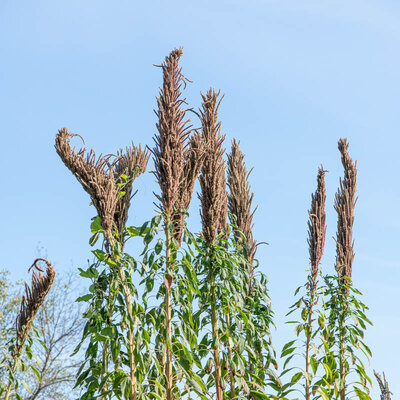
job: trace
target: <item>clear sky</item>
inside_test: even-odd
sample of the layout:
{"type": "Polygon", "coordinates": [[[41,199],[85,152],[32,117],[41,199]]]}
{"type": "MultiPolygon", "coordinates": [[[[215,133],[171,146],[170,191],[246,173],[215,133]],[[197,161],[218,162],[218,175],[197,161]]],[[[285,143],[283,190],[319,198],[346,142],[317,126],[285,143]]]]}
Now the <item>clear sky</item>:
{"type": "MultiPolygon", "coordinates": [[[[160,70],[154,67],[176,46],[184,46],[182,65],[185,75],[193,81],[186,90],[187,103],[196,108],[200,105],[200,92],[212,86],[225,92],[220,114],[227,144],[235,137],[240,141],[249,166],[255,166],[251,179],[258,210],[255,217],[255,237],[271,244],[259,248],[258,256],[263,270],[269,277],[278,330],[274,334],[277,349],[293,336],[292,326],[284,326],[284,315],[292,302],[294,289],[305,281],[308,264],[307,221],[311,193],[315,190],[317,169],[322,162],[327,171],[327,244],[322,263],[325,272],[333,272],[336,224],[333,202],[342,170],[337,144],[339,137],[348,137],[351,156],[358,161],[358,197],[355,224],[355,242],[354,283],[364,294],[374,326],[368,330],[367,339],[374,354],[370,369],[385,371],[396,398],[400,393],[400,310],[400,263],[398,254],[400,234],[399,141],[400,2],[384,0],[260,0],[166,1],[44,0],[26,1],[0,0],[0,130],[2,154],[0,158],[1,215],[0,234],[1,268],[11,269],[14,279],[23,279],[40,243],[59,270],[82,266],[91,255],[88,244],[90,219],[94,214],[87,195],[57,157],[53,146],[56,131],[64,126],[83,135],[88,146],[100,152],[111,153],[132,142],[151,145],[155,129],[155,100],[161,80],[160,70]]],[[[131,208],[130,223],[139,224],[153,215],[153,191],[157,189],[152,175],[146,174],[135,183],[138,193],[131,208]]],[[[195,200],[192,209],[191,228],[199,229],[198,204],[195,200]]],[[[374,397],[379,398],[375,381],[374,397]]]]}

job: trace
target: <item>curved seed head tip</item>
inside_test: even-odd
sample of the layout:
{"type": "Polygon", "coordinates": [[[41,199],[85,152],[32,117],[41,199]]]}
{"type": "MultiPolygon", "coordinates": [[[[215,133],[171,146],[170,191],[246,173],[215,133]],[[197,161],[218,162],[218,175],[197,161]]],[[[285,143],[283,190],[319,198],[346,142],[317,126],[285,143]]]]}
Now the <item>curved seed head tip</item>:
{"type": "Polygon", "coordinates": [[[28,335],[32,327],[33,322],[49,291],[54,281],[55,275],[55,271],[50,262],[41,258],[37,258],[29,269],[30,272],[33,268],[31,287],[25,284],[25,293],[22,298],[20,310],[16,320],[16,334],[17,340],[13,352],[13,357],[19,357],[23,346],[28,335]],[[45,275],[42,274],[43,270],[38,264],[41,261],[46,264],[46,271],[45,275]]]}
{"type": "Polygon", "coordinates": [[[145,171],[149,157],[148,152],[134,146],[126,148],[126,153],[120,150],[116,156],[110,154],[103,156],[102,154],[98,157],[92,148],[88,153],[84,147],[77,152],[71,147],[70,143],[71,137],[78,136],[83,140],[80,135],[70,133],[67,128],[62,128],[57,135],[55,147],[58,154],[64,163],[81,184],[84,189],[90,196],[93,203],[102,222],[102,226],[108,237],[109,238],[114,227],[121,231],[125,225],[131,197],[132,185],[135,178],[145,171]],[[126,196],[121,196],[121,188],[124,189],[126,196]],[[127,178],[123,184],[122,177],[124,174],[127,178]]]}
{"type": "Polygon", "coordinates": [[[100,155],[97,159],[94,149],[87,153],[85,149],[80,149],[77,153],[70,145],[70,141],[71,135],[66,128],[62,128],[56,138],[56,151],[66,166],[75,176],[81,184],[85,191],[89,194],[98,214],[101,219],[103,228],[108,235],[111,235],[113,224],[113,218],[118,197],[118,189],[114,181],[114,170],[113,172],[114,163],[111,155],[105,156],[100,155]]]}

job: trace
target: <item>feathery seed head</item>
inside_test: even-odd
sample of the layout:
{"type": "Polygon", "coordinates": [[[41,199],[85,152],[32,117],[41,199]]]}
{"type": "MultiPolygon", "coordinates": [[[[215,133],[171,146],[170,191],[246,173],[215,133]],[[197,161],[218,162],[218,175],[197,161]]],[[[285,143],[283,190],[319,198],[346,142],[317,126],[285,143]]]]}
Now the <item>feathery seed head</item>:
{"type": "Polygon", "coordinates": [[[175,205],[176,211],[173,218],[174,226],[174,236],[178,243],[181,243],[186,213],[188,210],[191,202],[195,184],[198,177],[206,155],[204,142],[201,133],[195,132],[189,140],[188,151],[185,152],[185,162],[182,176],[179,188],[179,195],[175,205]]]}
{"type": "Polygon", "coordinates": [[[28,335],[32,327],[33,322],[49,291],[54,281],[55,276],[55,272],[50,262],[41,258],[37,258],[29,269],[36,268],[38,272],[34,271],[33,270],[31,288],[25,283],[25,293],[22,299],[19,313],[16,320],[16,334],[17,338],[13,353],[13,357],[19,357],[23,346],[28,335]],[[46,263],[46,275],[42,275],[43,270],[37,265],[40,260],[46,263]]]}
{"type": "Polygon", "coordinates": [[[203,103],[200,112],[200,117],[202,125],[202,132],[207,154],[202,166],[200,178],[201,193],[200,197],[202,209],[201,214],[204,238],[209,245],[213,244],[217,236],[224,231],[227,231],[227,200],[225,170],[225,164],[223,158],[224,151],[222,147],[225,136],[221,134],[221,124],[218,120],[218,111],[222,98],[218,101],[219,93],[210,88],[205,95],[202,94],[203,103]]]}
{"type": "Polygon", "coordinates": [[[128,216],[128,211],[131,203],[133,183],[137,177],[146,171],[149,158],[149,154],[147,150],[142,150],[141,146],[137,147],[136,148],[132,142],[132,147],[126,147],[125,154],[122,149],[117,153],[117,157],[114,169],[115,181],[117,185],[122,185],[121,189],[124,194],[120,196],[116,204],[114,216],[114,220],[117,230],[121,233],[125,227],[128,216]]]}
{"type": "Polygon", "coordinates": [[[318,281],[317,280],[319,264],[323,254],[326,235],[326,220],[325,203],[326,199],[325,180],[325,173],[322,164],[318,171],[317,184],[317,189],[314,194],[312,194],[311,208],[309,212],[308,231],[308,239],[311,268],[311,279],[310,283],[314,289],[318,281]]]}
{"type": "Polygon", "coordinates": [[[184,76],[179,65],[179,60],[182,54],[182,48],[172,50],[161,66],[163,73],[163,86],[157,98],[158,110],[156,113],[158,120],[156,125],[158,133],[155,137],[155,146],[152,151],[154,158],[155,169],[154,173],[161,190],[161,195],[156,195],[160,203],[159,207],[162,212],[172,216],[176,202],[179,196],[179,189],[182,179],[185,162],[186,141],[189,133],[188,131],[187,120],[185,122],[186,110],[181,106],[186,102],[181,97],[181,91],[182,85],[186,85],[187,80],[184,76]]]}
{"type": "Polygon", "coordinates": [[[90,196],[93,203],[102,222],[102,226],[107,235],[111,235],[115,210],[118,199],[118,188],[115,184],[114,180],[113,163],[110,163],[111,155],[103,156],[101,155],[97,158],[93,149],[86,153],[86,149],[82,148],[77,152],[70,146],[70,138],[77,135],[69,133],[68,128],[61,128],[56,138],[56,151],[66,166],[75,176],[81,184],[84,189],[90,196]]]}
{"type": "Polygon", "coordinates": [[[243,234],[246,240],[246,244],[248,255],[248,259],[251,266],[253,263],[256,251],[256,241],[254,240],[252,231],[253,227],[253,217],[257,207],[252,211],[252,204],[254,195],[251,191],[251,187],[248,179],[251,172],[251,169],[248,173],[244,159],[244,155],[240,149],[239,143],[234,139],[232,143],[231,152],[228,156],[227,168],[229,192],[228,197],[228,209],[235,219],[232,223],[237,226],[237,230],[235,234],[236,241],[240,244],[243,240],[239,232],[243,234]]]}
{"type": "Polygon", "coordinates": [[[113,228],[116,227],[120,233],[125,225],[131,198],[132,186],[133,182],[137,176],[144,172],[146,168],[149,154],[140,147],[127,147],[124,154],[121,149],[117,157],[110,155],[96,157],[96,154],[92,148],[88,154],[85,148],[81,148],[77,153],[70,145],[70,139],[74,136],[80,135],[70,133],[67,128],[61,128],[56,138],[56,143],[55,145],[57,153],[67,167],[79,181],[84,189],[90,196],[93,203],[102,222],[102,226],[106,234],[108,239],[111,237],[113,228]],[[119,184],[123,183],[122,175],[126,175],[126,181],[121,190],[126,194],[121,197],[119,184]]]}
{"type": "Polygon", "coordinates": [[[159,209],[170,218],[173,224],[173,236],[180,244],[182,236],[186,215],[192,198],[195,182],[199,174],[205,153],[201,134],[195,133],[190,137],[190,126],[186,126],[190,120],[185,120],[186,111],[182,106],[186,100],[181,98],[182,92],[182,86],[186,85],[187,80],[179,66],[179,60],[182,54],[182,48],[172,50],[161,66],[163,73],[163,86],[157,99],[158,109],[156,113],[158,120],[157,127],[158,133],[155,137],[155,147],[152,151],[154,157],[155,169],[154,173],[161,190],[161,195],[155,195],[160,202],[159,209]]]}
{"type": "Polygon", "coordinates": [[[338,147],[341,154],[341,158],[345,173],[344,180],[340,179],[340,185],[335,197],[335,203],[334,207],[338,215],[338,219],[336,243],[337,247],[336,260],[336,267],[339,277],[345,276],[351,279],[352,273],[352,267],[354,256],[354,247],[353,232],[354,212],[356,201],[356,186],[357,172],[356,163],[353,162],[348,153],[348,149],[349,145],[346,139],[340,139],[338,143],[338,147]]]}

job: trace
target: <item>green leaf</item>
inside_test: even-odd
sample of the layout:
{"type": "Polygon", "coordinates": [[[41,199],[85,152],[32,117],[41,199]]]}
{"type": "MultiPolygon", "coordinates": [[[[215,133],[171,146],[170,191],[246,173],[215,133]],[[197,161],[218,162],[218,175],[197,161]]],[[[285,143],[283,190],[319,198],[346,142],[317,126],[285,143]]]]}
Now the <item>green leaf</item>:
{"type": "Polygon", "coordinates": [[[139,236],[140,234],[140,229],[134,226],[131,226],[126,228],[128,232],[131,237],[139,236]]]}
{"type": "Polygon", "coordinates": [[[294,340],[289,342],[285,344],[282,350],[282,352],[286,350],[288,348],[292,346],[296,341],[296,339],[294,340]]]}
{"type": "Polygon", "coordinates": [[[98,249],[94,250],[92,252],[99,261],[104,261],[106,257],[106,253],[102,250],[98,249]]]}
{"type": "Polygon", "coordinates": [[[314,374],[316,374],[316,372],[318,368],[318,364],[319,364],[317,360],[312,356],[310,359],[310,363],[314,374]]]}
{"type": "Polygon", "coordinates": [[[35,374],[38,379],[39,382],[41,382],[41,376],[38,370],[32,365],[30,367],[35,374]]]}
{"type": "Polygon", "coordinates": [[[250,393],[250,395],[255,396],[260,399],[270,399],[270,396],[258,391],[251,390],[250,393]]]}
{"type": "Polygon", "coordinates": [[[101,335],[111,338],[113,338],[115,336],[114,329],[113,327],[106,327],[101,330],[101,335]]]}
{"type": "Polygon", "coordinates": [[[89,245],[93,247],[96,243],[100,236],[100,234],[98,233],[96,233],[92,235],[89,240],[89,245]]]}
{"type": "Polygon", "coordinates": [[[90,228],[92,233],[97,233],[103,230],[102,227],[101,220],[99,216],[96,216],[91,224],[90,228]]]}
{"type": "Polygon", "coordinates": [[[27,383],[26,382],[22,380],[21,382],[25,388],[28,392],[30,394],[31,394],[31,390],[27,383]]]}
{"type": "Polygon", "coordinates": [[[297,349],[294,347],[292,348],[288,348],[284,351],[282,352],[281,357],[284,357],[294,352],[297,349]]]}
{"type": "Polygon", "coordinates": [[[163,240],[160,238],[157,243],[155,247],[155,252],[158,256],[162,250],[163,244],[163,240]]]}
{"type": "Polygon", "coordinates": [[[300,324],[295,327],[295,332],[298,337],[300,333],[304,328],[304,324],[300,324]]]}
{"type": "Polygon", "coordinates": [[[303,375],[303,373],[301,372],[299,372],[294,375],[293,376],[291,380],[291,384],[295,384],[296,383],[300,380],[303,375]]]}
{"type": "Polygon", "coordinates": [[[302,316],[303,321],[306,321],[308,316],[308,311],[306,307],[304,307],[301,313],[301,318],[302,316]]]}
{"type": "Polygon", "coordinates": [[[84,302],[89,300],[93,298],[93,295],[91,294],[86,294],[86,295],[78,297],[76,300],[76,302],[84,302]]]}
{"type": "Polygon", "coordinates": [[[149,230],[145,236],[143,240],[145,245],[147,245],[151,242],[154,237],[154,232],[151,230],[149,230]]]}

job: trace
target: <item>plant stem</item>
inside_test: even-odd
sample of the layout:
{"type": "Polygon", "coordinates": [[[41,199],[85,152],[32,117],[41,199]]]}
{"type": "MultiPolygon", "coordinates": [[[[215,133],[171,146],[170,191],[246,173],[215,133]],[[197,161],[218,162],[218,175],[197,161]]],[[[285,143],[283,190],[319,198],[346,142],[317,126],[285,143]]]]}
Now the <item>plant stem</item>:
{"type": "MultiPolygon", "coordinates": [[[[10,378],[6,391],[5,396],[5,400],[8,400],[10,395],[12,386],[12,382],[10,378]]],[[[12,370],[12,375],[14,375],[16,371],[17,363],[17,358],[19,358],[19,356],[17,356],[14,358],[12,370]]]]}
{"type": "MultiPolygon", "coordinates": [[[[108,371],[109,349],[109,339],[106,339],[103,345],[102,358],[101,378],[103,379],[107,373],[108,371]]],[[[114,297],[111,290],[113,279],[112,279],[110,283],[108,300],[107,309],[107,314],[106,327],[112,326],[111,325],[112,315],[113,303],[114,297]]],[[[102,389],[102,393],[104,393],[108,391],[107,385],[104,385],[102,389]]],[[[104,395],[103,399],[105,400],[106,398],[104,395]]]]}
{"type": "MultiPolygon", "coordinates": [[[[130,373],[131,389],[130,393],[129,400],[137,400],[137,387],[136,370],[136,366],[134,358],[134,353],[136,346],[134,335],[134,328],[135,322],[133,312],[132,301],[128,282],[126,278],[122,263],[121,262],[121,254],[116,255],[117,272],[120,280],[125,301],[127,309],[128,319],[128,348],[130,373]]],[[[109,241],[111,248],[112,253],[116,242],[114,237],[109,237],[109,241]]],[[[121,245],[121,253],[123,250],[123,245],[121,245]]],[[[108,347],[105,353],[108,355],[108,347]]]]}
{"type": "Polygon", "coordinates": [[[218,326],[217,316],[216,301],[216,291],[215,280],[213,270],[211,266],[210,273],[211,299],[211,313],[212,331],[213,343],[215,343],[214,353],[215,375],[215,384],[216,388],[217,400],[223,400],[223,395],[222,390],[220,384],[221,374],[221,370],[219,356],[219,349],[218,326]]]}
{"type": "Polygon", "coordinates": [[[165,346],[166,350],[166,394],[167,400],[173,400],[173,379],[172,356],[171,345],[172,347],[172,321],[171,296],[172,274],[172,265],[173,263],[171,251],[171,236],[169,230],[169,218],[166,218],[166,227],[165,231],[166,237],[166,269],[167,275],[165,278],[165,285],[166,289],[165,296],[165,306],[166,328],[165,346]]]}
{"type": "Polygon", "coordinates": [[[339,324],[339,349],[340,371],[339,370],[340,376],[341,385],[340,394],[340,399],[345,400],[346,394],[346,378],[345,355],[345,320],[344,309],[345,305],[342,303],[345,301],[345,297],[342,293],[341,298],[339,324]]]}
{"type": "Polygon", "coordinates": [[[310,400],[310,383],[309,379],[310,367],[310,349],[312,333],[312,316],[314,301],[314,291],[312,291],[309,301],[310,301],[308,309],[308,318],[306,336],[307,336],[306,341],[306,381],[305,396],[306,400],[310,400]]]}
{"type": "Polygon", "coordinates": [[[228,307],[228,312],[226,316],[226,319],[228,331],[228,357],[230,376],[230,381],[231,391],[230,398],[233,399],[236,397],[235,386],[234,376],[234,372],[232,369],[232,364],[233,358],[232,354],[231,341],[230,330],[231,326],[230,317],[230,310],[228,307]]]}
{"type": "Polygon", "coordinates": [[[127,306],[128,320],[128,333],[129,353],[130,375],[131,385],[130,400],[137,400],[137,382],[135,372],[136,374],[136,366],[134,358],[134,353],[136,345],[134,335],[134,323],[132,302],[128,285],[122,265],[119,265],[119,273],[122,284],[123,292],[125,300],[127,306]]]}

